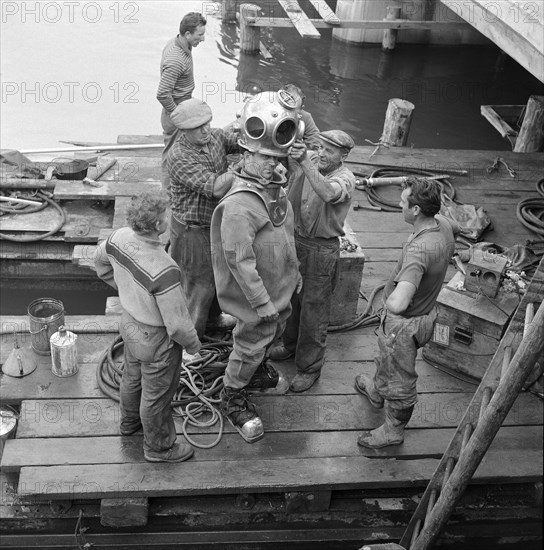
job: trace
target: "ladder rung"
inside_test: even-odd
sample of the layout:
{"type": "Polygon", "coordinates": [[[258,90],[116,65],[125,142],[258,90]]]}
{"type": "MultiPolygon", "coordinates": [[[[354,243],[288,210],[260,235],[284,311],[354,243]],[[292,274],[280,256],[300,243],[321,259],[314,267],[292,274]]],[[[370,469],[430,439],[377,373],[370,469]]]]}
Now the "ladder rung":
{"type": "Polygon", "coordinates": [[[421,519],[418,519],[415,524],[410,543],[410,550],[413,550],[415,542],[419,534],[421,527],[421,519]]]}
{"type": "Polygon", "coordinates": [[[491,387],[487,386],[486,386],[483,391],[481,404],[480,407],[479,416],[480,420],[482,416],[483,415],[491,399],[493,391],[491,387]]]}
{"type": "Polygon", "coordinates": [[[501,375],[500,373],[501,379],[502,379],[507,371],[511,361],[512,351],[512,347],[509,346],[505,347],[504,352],[503,359],[501,367],[501,375]]]}
{"type": "Polygon", "coordinates": [[[426,511],[425,524],[426,524],[430,513],[432,510],[436,502],[438,494],[438,491],[434,488],[430,493],[426,511]]]}
{"type": "Polygon", "coordinates": [[[534,309],[535,305],[533,302],[529,302],[526,307],[524,325],[524,329],[523,336],[527,335],[527,331],[531,322],[533,321],[534,315],[534,309]]]}
{"type": "Polygon", "coordinates": [[[467,423],[464,428],[463,433],[461,446],[461,450],[463,450],[466,446],[473,432],[473,426],[471,423],[467,423]]]}

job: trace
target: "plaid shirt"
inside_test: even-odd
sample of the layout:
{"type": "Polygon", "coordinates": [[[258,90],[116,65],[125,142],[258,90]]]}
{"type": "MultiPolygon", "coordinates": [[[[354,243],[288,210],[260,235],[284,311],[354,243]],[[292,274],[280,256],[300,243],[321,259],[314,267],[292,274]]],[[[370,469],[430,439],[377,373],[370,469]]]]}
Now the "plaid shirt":
{"type": "Polygon", "coordinates": [[[192,145],[183,133],[171,149],[167,158],[168,168],[171,181],[170,194],[171,207],[174,217],[182,223],[209,226],[213,212],[220,200],[213,197],[214,182],[217,177],[226,172],[228,167],[227,154],[240,152],[240,148],[237,144],[237,133],[228,133],[216,128],[211,130],[211,138],[208,144],[203,147],[192,145]]]}

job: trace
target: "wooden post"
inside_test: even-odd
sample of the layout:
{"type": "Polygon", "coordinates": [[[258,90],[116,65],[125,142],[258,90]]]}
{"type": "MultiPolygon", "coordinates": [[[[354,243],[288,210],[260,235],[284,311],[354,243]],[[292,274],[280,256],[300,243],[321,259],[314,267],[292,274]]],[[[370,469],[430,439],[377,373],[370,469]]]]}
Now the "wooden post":
{"type": "Polygon", "coordinates": [[[544,352],[544,303],[542,303],[529,328],[504,375],[501,379],[496,391],[484,414],[480,419],[474,432],[447,482],[443,488],[439,498],[426,520],[425,525],[415,542],[414,548],[425,550],[431,548],[473,475],[515,401],[527,377],[544,352]]]}
{"type": "MultiPolygon", "coordinates": [[[[395,49],[397,37],[397,30],[391,29],[387,29],[383,31],[382,49],[385,51],[391,51],[395,49]]],[[[387,11],[386,20],[393,20],[400,19],[401,7],[393,6],[388,6],[387,11]]]]}
{"type": "Polygon", "coordinates": [[[413,111],[416,107],[411,102],[397,98],[392,98],[389,102],[383,129],[382,136],[380,141],[391,146],[405,146],[407,142],[413,111]]]}
{"type": "Polygon", "coordinates": [[[514,146],[514,152],[536,152],[544,150],[544,96],[540,96],[533,95],[529,99],[522,125],[514,146]]]}
{"type": "Polygon", "coordinates": [[[244,53],[258,53],[260,50],[260,27],[254,27],[249,25],[248,23],[256,21],[259,17],[260,7],[253,4],[242,4],[240,7],[240,51],[244,53]]]}
{"type": "Polygon", "coordinates": [[[223,22],[236,22],[236,12],[237,0],[222,0],[221,7],[221,18],[223,22]]]}

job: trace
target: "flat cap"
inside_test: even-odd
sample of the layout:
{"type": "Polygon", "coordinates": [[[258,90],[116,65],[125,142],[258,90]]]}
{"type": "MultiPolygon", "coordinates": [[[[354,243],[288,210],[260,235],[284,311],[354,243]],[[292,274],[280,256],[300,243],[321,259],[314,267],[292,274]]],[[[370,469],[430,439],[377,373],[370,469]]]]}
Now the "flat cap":
{"type": "Polygon", "coordinates": [[[349,151],[355,146],[354,142],[352,138],[345,132],[341,130],[330,130],[322,132],[317,136],[324,141],[333,145],[340,148],[343,148],[349,151]]]}
{"type": "Polygon", "coordinates": [[[191,98],[191,99],[181,102],[170,115],[172,122],[178,129],[185,130],[197,128],[212,120],[212,111],[208,104],[197,98],[191,98]]]}

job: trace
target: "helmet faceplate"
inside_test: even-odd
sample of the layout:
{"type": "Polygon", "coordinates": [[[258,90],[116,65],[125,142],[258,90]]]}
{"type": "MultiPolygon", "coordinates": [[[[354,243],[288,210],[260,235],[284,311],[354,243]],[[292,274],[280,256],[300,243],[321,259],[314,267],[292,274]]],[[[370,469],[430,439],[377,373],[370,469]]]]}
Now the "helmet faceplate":
{"type": "Polygon", "coordinates": [[[297,138],[302,138],[301,134],[304,125],[299,116],[300,102],[287,93],[281,91],[278,93],[274,92],[264,93],[247,101],[244,105],[239,119],[240,129],[239,145],[251,151],[278,157],[285,157],[289,148],[297,138]]]}

